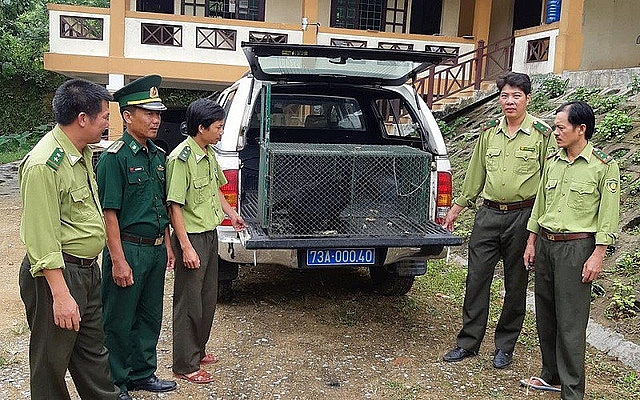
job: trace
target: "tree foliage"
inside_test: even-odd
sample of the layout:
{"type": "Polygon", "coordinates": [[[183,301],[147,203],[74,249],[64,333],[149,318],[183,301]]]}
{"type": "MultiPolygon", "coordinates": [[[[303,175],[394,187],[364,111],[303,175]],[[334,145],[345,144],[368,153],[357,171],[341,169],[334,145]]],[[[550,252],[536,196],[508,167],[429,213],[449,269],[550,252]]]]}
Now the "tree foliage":
{"type": "MultiPolygon", "coordinates": [[[[48,50],[49,40],[49,20],[46,5],[48,0],[0,0],[0,134],[14,134],[24,132],[51,120],[52,116],[50,102],[53,90],[66,78],[56,73],[46,71],[43,64],[44,54],[48,50]]],[[[109,0],[58,0],[57,3],[64,4],[103,7],[109,7],[109,0]]]]}

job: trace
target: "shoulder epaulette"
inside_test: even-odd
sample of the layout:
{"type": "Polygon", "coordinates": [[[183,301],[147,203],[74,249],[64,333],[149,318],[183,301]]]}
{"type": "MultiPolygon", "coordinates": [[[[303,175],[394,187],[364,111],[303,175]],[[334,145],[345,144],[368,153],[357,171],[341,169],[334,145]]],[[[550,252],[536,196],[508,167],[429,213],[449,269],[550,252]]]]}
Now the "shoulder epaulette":
{"type": "Polygon", "coordinates": [[[495,119],[486,122],[482,124],[482,129],[483,131],[487,130],[496,126],[500,123],[500,119],[495,119]]]}
{"type": "Polygon", "coordinates": [[[537,121],[533,122],[533,127],[543,135],[548,136],[552,131],[551,127],[541,121],[537,121]]]}
{"type": "Polygon", "coordinates": [[[186,162],[191,152],[191,150],[190,146],[185,146],[181,152],[179,153],[178,158],[179,159],[185,162],[186,162]]]}
{"type": "Polygon", "coordinates": [[[546,158],[547,160],[552,158],[559,154],[559,153],[561,150],[562,149],[558,149],[554,151],[548,155],[547,156],[546,158]]]}
{"type": "Polygon", "coordinates": [[[63,149],[59,147],[57,147],[52,153],[46,162],[46,165],[53,169],[53,170],[57,171],[61,164],[64,158],[65,153],[63,149]]]}
{"type": "Polygon", "coordinates": [[[601,150],[596,148],[594,148],[592,152],[596,158],[597,158],[602,162],[606,164],[613,160],[613,157],[609,155],[601,150]]]}
{"type": "Polygon", "coordinates": [[[166,154],[165,150],[161,147],[156,145],[157,150],[163,153],[164,154],[166,154]]]}
{"type": "Polygon", "coordinates": [[[121,149],[124,144],[124,142],[122,141],[115,141],[107,150],[108,153],[116,153],[121,149]]]}

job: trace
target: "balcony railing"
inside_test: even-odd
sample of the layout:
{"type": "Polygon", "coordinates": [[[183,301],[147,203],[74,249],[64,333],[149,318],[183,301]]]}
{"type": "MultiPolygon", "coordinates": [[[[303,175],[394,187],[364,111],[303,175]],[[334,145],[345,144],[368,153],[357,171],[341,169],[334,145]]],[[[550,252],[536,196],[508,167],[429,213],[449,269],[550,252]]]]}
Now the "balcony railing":
{"type": "Polygon", "coordinates": [[[513,56],[513,49],[514,37],[509,37],[498,42],[487,45],[483,41],[479,41],[476,50],[459,56],[459,63],[439,70],[434,66],[430,67],[428,75],[416,81],[415,86],[419,94],[421,94],[430,108],[434,102],[470,88],[479,90],[482,81],[494,78],[500,73],[506,70],[510,70],[513,56]]]}

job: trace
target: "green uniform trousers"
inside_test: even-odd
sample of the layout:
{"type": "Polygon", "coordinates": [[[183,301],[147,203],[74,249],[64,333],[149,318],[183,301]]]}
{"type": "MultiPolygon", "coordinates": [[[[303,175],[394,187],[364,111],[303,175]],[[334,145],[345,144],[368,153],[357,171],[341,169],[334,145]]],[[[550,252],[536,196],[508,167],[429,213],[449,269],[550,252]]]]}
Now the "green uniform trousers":
{"type": "Polygon", "coordinates": [[[83,267],[70,263],[65,263],[63,274],[70,292],[79,307],[81,319],[79,332],[60,328],[54,324],[53,311],[53,300],[49,286],[44,276],[33,278],[30,272],[30,263],[28,257],[24,257],[19,274],[20,295],[25,306],[28,325],[31,331],[29,350],[31,399],[54,400],[71,399],[65,381],[65,374],[68,368],[81,399],[117,399],[120,390],[113,384],[109,371],[108,352],[104,345],[104,339],[100,290],[100,267],[94,262],[91,266],[83,267]]]}
{"type": "Polygon", "coordinates": [[[494,275],[497,262],[502,258],[504,266],[504,276],[505,294],[502,311],[495,330],[495,348],[512,354],[523,324],[526,311],[526,291],[528,280],[528,273],[524,267],[523,256],[528,236],[526,225],[531,212],[530,208],[508,211],[501,211],[481,206],[477,212],[471,237],[469,243],[468,270],[463,308],[463,326],[457,337],[457,345],[469,351],[477,353],[484,337],[488,321],[491,283],[494,275]]]}
{"type": "Polygon", "coordinates": [[[189,239],[200,259],[200,267],[196,269],[188,269],[184,267],[182,250],[176,237],[172,234],[172,245],[176,256],[173,307],[173,373],[186,374],[200,370],[200,360],[206,355],[206,344],[210,335],[217,302],[218,284],[218,243],[216,230],[200,233],[188,234],[189,239]]]}
{"type": "Polygon", "coordinates": [[[535,271],[535,302],[537,327],[543,363],[540,377],[551,384],[561,384],[561,397],[565,400],[583,399],[585,390],[585,375],[584,362],[586,347],[586,330],[589,317],[591,296],[591,283],[581,283],[583,265],[595,249],[595,239],[591,238],[569,241],[551,241],[539,234],[536,246],[535,271]]]}
{"type": "Polygon", "coordinates": [[[126,259],[133,271],[134,285],[124,288],[116,285],[112,276],[112,260],[106,247],[103,256],[103,283],[102,290],[106,344],[110,352],[109,361],[114,381],[122,390],[132,381],[147,378],[154,374],[157,368],[157,357],[156,348],[161,328],[163,305],[164,286],[167,258],[167,251],[164,244],[158,246],[132,243],[123,241],[122,245],[126,259]]]}

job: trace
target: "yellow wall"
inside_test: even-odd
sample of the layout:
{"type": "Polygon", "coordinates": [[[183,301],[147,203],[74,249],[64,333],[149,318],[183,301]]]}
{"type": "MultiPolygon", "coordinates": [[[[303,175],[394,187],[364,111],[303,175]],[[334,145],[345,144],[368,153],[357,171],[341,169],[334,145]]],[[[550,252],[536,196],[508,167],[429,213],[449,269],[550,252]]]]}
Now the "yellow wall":
{"type": "Polygon", "coordinates": [[[302,8],[302,0],[295,0],[279,1],[266,1],[265,6],[265,21],[271,22],[292,24],[301,22],[302,8]]]}
{"type": "Polygon", "coordinates": [[[457,36],[458,34],[459,19],[461,8],[461,0],[443,0],[442,7],[442,11],[441,26],[440,33],[447,36],[457,36]]]}
{"type": "Polygon", "coordinates": [[[640,65],[640,45],[636,44],[636,40],[640,32],[640,0],[617,0],[613,1],[591,0],[584,0],[584,13],[582,30],[583,46],[579,68],[581,70],[606,69],[635,67],[640,65]]]}

